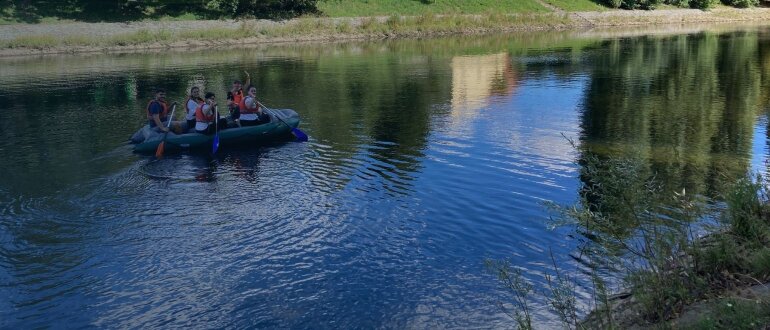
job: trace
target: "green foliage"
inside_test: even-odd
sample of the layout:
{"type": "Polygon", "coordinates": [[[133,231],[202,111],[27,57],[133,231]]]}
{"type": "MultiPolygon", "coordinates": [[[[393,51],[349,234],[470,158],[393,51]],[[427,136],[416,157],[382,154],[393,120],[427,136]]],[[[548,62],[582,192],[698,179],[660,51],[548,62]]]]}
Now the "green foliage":
{"type": "Polygon", "coordinates": [[[597,1],[583,0],[545,0],[545,2],[562,10],[570,12],[581,11],[602,11],[606,9],[606,8],[600,5],[597,1]]]}
{"type": "Polygon", "coordinates": [[[745,8],[754,7],[759,5],[759,0],[722,0],[723,4],[740,8],[745,8]]]}
{"type": "MultiPolygon", "coordinates": [[[[354,17],[399,15],[404,16],[417,16],[429,14],[451,15],[456,14],[478,14],[499,13],[503,14],[520,13],[544,13],[550,11],[535,0],[476,0],[472,1],[462,0],[419,1],[413,0],[320,0],[317,5],[319,10],[323,15],[331,17],[354,17]]],[[[590,0],[568,0],[580,3],[590,3],[590,0]]]]}
{"type": "Polygon", "coordinates": [[[620,7],[627,9],[634,9],[651,10],[655,9],[657,5],[661,4],[661,0],[623,0],[623,5],[620,7]]]}
{"type": "Polygon", "coordinates": [[[731,232],[738,237],[747,241],[760,243],[767,240],[768,236],[768,224],[767,220],[770,215],[770,211],[767,204],[768,197],[768,192],[760,178],[755,181],[748,179],[742,179],[737,182],[734,188],[727,197],[728,209],[727,220],[731,226],[731,232]]]}
{"type": "Polygon", "coordinates": [[[0,18],[26,22],[40,22],[43,18],[50,17],[92,22],[99,21],[127,21],[167,17],[188,16],[209,18],[228,17],[244,17],[271,18],[275,19],[296,17],[305,14],[317,13],[316,0],[213,0],[191,1],[165,0],[142,1],[130,0],[58,0],[56,5],[51,5],[51,0],[34,0],[16,1],[0,0],[0,8],[6,8],[0,11],[0,18]]]}
{"type": "Polygon", "coordinates": [[[700,319],[690,328],[703,330],[708,329],[756,329],[765,328],[770,322],[770,303],[761,301],[743,300],[739,300],[731,298],[721,299],[712,304],[712,313],[706,314],[700,319]]]}
{"type": "Polygon", "coordinates": [[[552,253],[550,254],[555,275],[545,275],[550,293],[548,300],[549,304],[559,317],[562,323],[569,328],[570,327],[578,324],[578,320],[577,299],[575,295],[576,289],[576,280],[568,276],[563,272],[559,268],[552,253]]]}
{"type": "Polygon", "coordinates": [[[224,13],[231,17],[244,16],[249,16],[259,18],[274,18],[282,19],[296,17],[305,14],[317,13],[316,4],[317,0],[211,0],[206,4],[206,8],[224,13]]]}
{"type": "Polygon", "coordinates": [[[739,248],[734,239],[727,235],[722,235],[715,238],[713,244],[696,249],[693,249],[692,253],[695,261],[694,265],[698,273],[707,275],[712,274],[716,274],[723,270],[733,270],[741,266],[739,261],[736,257],[739,253],[739,248]]]}
{"type": "Polygon", "coordinates": [[[703,10],[708,9],[712,7],[716,0],[690,0],[690,7],[692,8],[701,9],[703,10]]]}
{"type": "Polygon", "coordinates": [[[662,0],[604,0],[604,4],[612,8],[637,9],[650,10],[655,9],[656,6],[660,4],[662,0]]]}
{"type": "Polygon", "coordinates": [[[685,8],[686,7],[690,7],[690,4],[691,0],[664,0],[664,4],[685,8]]]}
{"type": "MultiPolygon", "coordinates": [[[[506,260],[499,261],[486,259],[485,264],[487,272],[497,276],[498,280],[502,282],[505,288],[514,294],[514,302],[512,312],[504,311],[516,321],[518,329],[532,329],[531,309],[529,301],[534,291],[533,285],[526,280],[521,269],[514,267],[506,260]]],[[[549,306],[559,317],[566,328],[578,328],[579,320],[578,306],[576,294],[576,278],[568,275],[559,268],[551,252],[551,259],[554,273],[545,275],[548,287],[547,291],[542,292],[549,306]]],[[[597,296],[607,302],[607,292],[603,282],[596,277],[597,282],[597,296]]],[[[602,303],[601,306],[609,306],[602,303]]]]}
{"type": "MultiPolygon", "coordinates": [[[[727,199],[728,208],[725,212],[729,226],[707,238],[695,238],[690,228],[707,210],[705,201],[684,191],[673,194],[674,203],[666,202],[665,192],[637,158],[601,158],[590,152],[585,152],[581,161],[583,186],[580,205],[571,207],[551,207],[561,214],[560,219],[571,219],[585,237],[590,238],[589,244],[581,248],[581,255],[588,255],[590,260],[614,260],[617,269],[625,269],[625,281],[639,307],[639,313],[649,322],[665,321],[678,314],[684,306],[741,284],[752,284],[755,278],[770,279],[770,250],[767,246],[767,235],[756,233],[765,233],[770,227],[767,218],[768,201],[762,178],[740,180],[732,189],[727,199]]],[[[598,314],[606,314],[598,303],[598,314]]],[[[600,280],[597,291],[603,286],[600,280]]]]}
{"type": "Polygon", "coordinates": [[[770,248],[764,247],[759,250],[755,251],[749,257],[748,262],[750,266],[752,274],[757,277],[767,277],[770,272],[770,248]]]}
{"type": "MultiPolygon", "coordinates": [[[[717,0],[603,0],[603,4],[612,8],[637,9],[651,10],[654,9],[661,4],[671,5],[684,8],[686,7],[700,9],[709,9],[717,0]]],[[[725,4],[738,7],[757,6],[759,0],[722,0],[725,4]],[[749,5],[743,4],[745,3],[752,3],[749,5]]]]}
{"type": "Polygon", "coordinates": [[[173,36],[170,31],[166,30],[151,31],[149,30],[142,30],[132,33],[115,36],[109,40],[109,44],[121,46],[169,41],[173,39],[173,36]]]}
{"type": "Polygon", "coordinates": [[[499,261],[486,259],[485,261],[486,271],[496,276],[502,282],[505,288],[511,291],[514,295],[514,305],[512,314],[509,314],[517,323],[519,329],[527,330],[532,329],[532,321],[529,303],[529,298],[533,291],[533,286],[524,277],[521,269],[511,266],[510,262],[506,261],[499,261]]]}
{"type": "Polygon", "coordinates": [[[634,297],[640,305],[642,316],[649,321],[656,322],[664,321],[679,312],[683,305],[691,302],[701,293],[705,291],[706,286],[706,282],[702,279],[698,277],[687,278],[673,272],[669,273],[655,273],[648,270],[641,270],[632,274],[626,279],[632,287],[632,293],[634,297]]]}

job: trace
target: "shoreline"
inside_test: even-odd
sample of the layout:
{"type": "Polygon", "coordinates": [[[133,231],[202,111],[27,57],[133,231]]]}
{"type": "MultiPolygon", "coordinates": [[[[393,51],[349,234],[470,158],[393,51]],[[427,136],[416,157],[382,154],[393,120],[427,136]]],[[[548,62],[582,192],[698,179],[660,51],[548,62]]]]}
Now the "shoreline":
{"type": "Polygon", "coordinates": [[[452,35],[469,35],[512,32],[565,31],[585,31],[595,29],[626,27],[631,28],[651,26],[669,28],[679,25],[687,25],[750,22],[770,22],[770,8],[737,9],[733,8],[718,8],[708,11],[693,9],[677,9],[646,11],[616,10],[597,12],[557,12],[545,14],[424,16],[417,17],[325,18],[301,18],[284,21],[254,20],[180,21],[149,21],[126,23],[73,23],[0,25],[0,57],[9,57],[62,54],[111,53],[166,50],[182,50],[221,47],[235,48],[257,44],[277,44],[299,42],[319,43],[343,41],[433,37],[452,35]]]}

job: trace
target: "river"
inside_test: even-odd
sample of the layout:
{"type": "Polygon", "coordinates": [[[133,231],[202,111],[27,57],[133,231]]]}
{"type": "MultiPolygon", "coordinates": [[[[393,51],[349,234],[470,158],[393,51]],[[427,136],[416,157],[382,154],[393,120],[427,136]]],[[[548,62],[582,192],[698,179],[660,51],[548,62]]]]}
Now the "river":
{"type": "MultiPolygon", "coordinates": [[[[770,101],[770,28],[760,27],[695,30],[678,33],[535,33],[411,40],[272,45],[251,48],[122,54],[65,55],[0,59],[0,270],[0,328],[76,327],[335,328],[509,328],[515,323],[499,305],[510,306],[512,297],[484,267],[484,259],[505,259],[521,269],[537,290],[543,290],[553,260],[567,271],[580,265],[570,228],[553,227],[544,202],[576,203],[582,179],[579,159],[589,152],[608,157],[634,156],[671,191],[686,190],[718,202],[730,183],[750,171],[767,172],[768,140],[767,106],[770,101]],[[192,85],[222,96],[232,80],[244,78],[243,70],[250,72],[261,102],[270,107],[295,109],[301,116],[300,128],[310,136],[308,143],[286,142],[239,149],[221,148],[217,154],[170,154],[160,160],[132,153],[126,139],[145,121],[144,109],[155,87],[166,88],[169,100],[181,102],[192,85]]],[[[558,326],[558,320],[541,301],[534,301],[536,323],[544,327],[558,326]]],[[[589,288],[578,287],[578,298],[587,300],[589,288]]]]}

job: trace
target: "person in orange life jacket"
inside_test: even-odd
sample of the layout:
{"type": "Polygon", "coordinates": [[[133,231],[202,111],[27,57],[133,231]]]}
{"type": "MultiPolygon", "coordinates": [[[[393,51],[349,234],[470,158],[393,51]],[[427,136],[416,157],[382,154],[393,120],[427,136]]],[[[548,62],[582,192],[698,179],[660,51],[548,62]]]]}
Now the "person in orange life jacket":
{"type": "MultiPolygon", "coordinates": [[[[172,119],[168,117],[170,109],[165,100],[165,90],[161,89],[156,89],[154,99],[150,101],[147,107],[147,117],[149,126],[157,131],[164,132],[170,131],[166,124],[172,119]]],[[[180,127],[178,122],[171,121],[172,127],[178,131],[180,127]]]]}
{"type": "Polygon", "coordinates": [[[195,113],[197,108],[205,102],[203,98],[200,97],[200,91],[199,87],[191,87],[190,94],[185,101],[186,115],[185,117],[188,130],[194,128],[196,124],[196,120],[195,113]]]}
{"type": "Polygon", "coordinates": [[[240,119],[242,126],[253,126],[269,122],[270,120],[268,115],[264,113],[262,108],[258,104],[256,97],[256,88],[253,86],[249,86],[247,96],[243,98],[239,107],[241,108],[240,119]]]}
{"type": "MultiPolygon", "coordinates": [[[[196,108],[195,115],[196,120],[195,129],[197,133],[205,134],[209,135],[214,133],[216,128],[215,123],[215,118],[220,115],[216,110],[215,93],[208,92],[205,96],[205,103],[200,105],[196,108]]],[[[224,129],[228,124],[224,121],[218,121],[219,129],[224,129]]]]}
{"type": "MultiPolygon", "coordinates": [[[[243,84],[239,80],[235,80],[232,85],[231,90],[228,92],[227,105],[230,112],[230,118],[237,126],[241,126],[239,119],[240,117],[240,105],[244,97],[243,88],[242,89],[243,84]]],[[[250,86],[250,76],[248,72],[244,71],[246,75],[246,86],[250,86]]]]}

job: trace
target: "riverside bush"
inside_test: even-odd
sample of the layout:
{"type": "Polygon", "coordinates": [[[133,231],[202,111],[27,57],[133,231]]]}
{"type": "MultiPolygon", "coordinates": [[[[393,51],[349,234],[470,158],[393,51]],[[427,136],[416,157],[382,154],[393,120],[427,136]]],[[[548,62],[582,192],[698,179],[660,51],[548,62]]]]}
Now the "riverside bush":
{"type": "Polygon", "coordinates": [[[665,0],[664,3],[668,5],[671,5],[684,8],[685,7],[690,7],[690,0],[665,0]]]}
{"type": "Polygon", "coordinates": [[[158,1],[114,0],[57,0],[54,6],[50,0],[26,0],[22,1],[0,0],[0,18],[33,23],[47,17],[97,22],[106,21],[126,21],[159,18],[169,16],[175,17],[187,14],[193,13],[195,17],[214,18],[221,17],[249,17],[279,19],[296,17],[301,15],[318,13],[317,0],[222,0],[172,1],[168,0],[158,1]]]}
{"type": "Polygon", "coordinates": [[[713,5],[715,0],[690,0],[690,6],[691,8],[702,9],[704,10],[709,8],[713,5]]]}
{"type": "MultiPolygon", "coordinates": [[[[680,314],[688,304],[721,296],[732,290],[770,281],[770,184],[760,176],[739,179],[724,198],[726,208],[710,203],[703,197],[682,191],[672,193],[664,188],[640,157],[606,158],[586,150],[578,161],[581,167],[581,183],[579,201],[573,205],[546,204],[553,214],[554,226],[569,225],[576,229],[576,237],[584,237],[578,248],[592,280],[594,306],[587,322],[600,328],[613,328],[614,313],[609,310],[605,278],[619,278],[632,297],[630,308],[639,316],[638,322],[653,322],[661,325],[680,314]],[[705,216],[718,214],[723,221],[710,223],[705,216]],[[710,233],[704,236],[701,229],[707,229],[710,233]]],[[[578,281],[576,276],[562,276],[563,282],[554,282],[545,275],[550,287],[540,292],[526,291],[510,284],[522,279],[498,266],[495,273],[517,297],[514,315],[522,316],[522,308],[530,309],[523,300],[530,294],[540,295],[560,317],[566,328],[583,328],[584,324],[569,316],[577,314],[576,303],[572,296],[560,294],[563,288],[575,287],[575,283],[563,285],[569,281],[578,281]]],[[[770,313],[759,314],[749,310],[734,317],[719,314],[714,320],[728,324],[768,325],[770,313]]],[[[554,268],[559,276],[559,269],[554,261],[554,268]]]]}
{"type": "Polygon", "coordinates": [[[726,5],[732,6],[740,8],[745,8],[757,6],[759,5],[759,0],[722,0],[722,2],[726,5]]]}
{"type": "Polygon", "coordinates": [[[660,4],[662,0],[604,0],[604,4],[608,6],[613,8],[636,9],[650,10],[655,9],[656,6],[660,4]]]}

